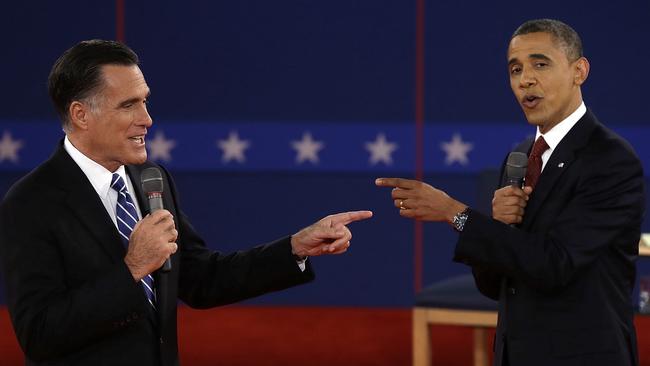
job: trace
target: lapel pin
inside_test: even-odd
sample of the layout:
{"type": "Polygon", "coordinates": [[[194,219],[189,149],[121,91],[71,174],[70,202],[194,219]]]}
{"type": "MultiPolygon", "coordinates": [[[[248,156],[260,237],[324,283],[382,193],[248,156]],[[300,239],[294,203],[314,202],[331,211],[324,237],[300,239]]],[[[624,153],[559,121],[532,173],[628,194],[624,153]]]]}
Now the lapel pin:
{"type": "Polygon", "coordinates": [[[562,162],[558,164],[558,168],[563,168],[564,166],[564,162],[562,162]]]}

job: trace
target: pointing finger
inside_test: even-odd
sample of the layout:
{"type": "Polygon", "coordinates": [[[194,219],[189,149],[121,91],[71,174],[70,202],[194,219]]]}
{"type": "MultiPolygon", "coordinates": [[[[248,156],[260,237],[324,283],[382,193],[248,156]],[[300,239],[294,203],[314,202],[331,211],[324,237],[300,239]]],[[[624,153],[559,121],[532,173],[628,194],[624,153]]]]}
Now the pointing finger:
{"type": "Polygon", "coordinates": [[[393,187],[407,189],[411,189],[415,188],[419,181],[407,179],[399,178],[378,178],[375,182],[376,185],[382,187],[393,187]]]}
{"type": "Polygon", "coordinates": [[[330,222],[330,226],[335,227],[339,227],[342,225],[346,225],[352,222],[358,221],[370,218],[373,214],[372,211],[352,211],[348,212],[340,213],[328,216],[330,222]]]}

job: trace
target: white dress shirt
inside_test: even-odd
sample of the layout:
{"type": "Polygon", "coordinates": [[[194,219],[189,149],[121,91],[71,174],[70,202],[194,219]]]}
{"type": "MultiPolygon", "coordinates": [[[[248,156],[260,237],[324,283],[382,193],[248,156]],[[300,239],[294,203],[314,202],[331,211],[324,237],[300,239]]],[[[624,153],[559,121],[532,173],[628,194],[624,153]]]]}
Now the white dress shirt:
{"type": "MultiPolygon", "coordinates": [[[[111,187],[112,176],[113,172],[111,172],[101,165],[86,156],[77,149],[69,140],[67,135],[64,140],[64,148],[86,176],[102,201],[106,210],[117,228],[116,208],[118,192],[111,187]]],[[[134,203],[138,217],[138,221],[142,216],[138,201],[134,194],[134,190],[133,185],[129,177],[125,172],[125,168],[122,164],[115,172],[121,176],[126,183],[127,189],[134,203]]]]}
{"type": "Polygon", "coordinates": [[[542,134],[539,130],[539,126],[537,129],[535,140],[541,136],[543,136],[549,147],[542,155],[542,171],[556,147],[571,129],[586,112],[586,107],[583,101],[580,106],[575,111],[545,134],[542,134]]]}

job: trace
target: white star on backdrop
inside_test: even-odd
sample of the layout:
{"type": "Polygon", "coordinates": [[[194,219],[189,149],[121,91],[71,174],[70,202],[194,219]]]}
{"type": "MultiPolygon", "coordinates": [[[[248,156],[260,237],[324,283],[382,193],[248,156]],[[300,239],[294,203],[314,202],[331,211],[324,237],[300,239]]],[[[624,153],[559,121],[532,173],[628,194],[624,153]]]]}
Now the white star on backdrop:
{"type": "Polygon", "coordinates": [[[229,135],[227,140],[218,140],[217,145],[223,152],[221,161],[225,163],[234,160],[240,163],[244,163],[246,161],[245,154],[245,150],[250,147],[250,140],[240,140],[237,131],[230,131],[229,135]]]}
{"type": "Polygon", "coordinates": [[[365,142],[365,148],[369,151],[371,155],[369,159],[371,165],[375,165],[381,162],[387,165],[392,165],[392,153],[398,148],[398,144],[387,141],[383,133],[379,133],[376,138],[374,142],[365,142]]]}
{"type": "Polygon", "coordinates": [[[149,151],[149,160],[161,160],[167,162],[171,161],[171,150],[176,146],[176,142],[172,139],[166,139],[163,132],[159,130],[156,132],[155,137],[151,140],[147,142],[147,147],[149,151]]]}
{"type": "Polygon", "coordinates": [[[296,163],[300,164],[305,161],[308,161],[314,164],[320,163],[319,162],[318,152],[326,145],[321,141],[314,141],[310,132],[305,132],[302,136],[302,140],[298,141],[292,141],[291,144],[293,148],[297,151],[296,159],[296,163]]]}
{"type": "Polygon", "coordinates": [[[446,165],[450,165],[456,162],[460,163],[461,165],[465,165],[469,163],[468,154],[473,148],[473,144],[468,142],[463,142],[461,135],[459,133],[455,133],[452,137],[452,142],[442,142],[440,146],[442,150],[446,151],[446,156],[445,161],[446,165]]]}
{"type": "Polygon", "coordinates": [[[17,163],[19,159],[18,154],[18,150],[22,148],[23,144],[23,140],[14,140],[11,135],[11,133],[5,130],[2,137],[0,141],[0,162],[7,160],[9,160],[14,163],[17,163]]]}

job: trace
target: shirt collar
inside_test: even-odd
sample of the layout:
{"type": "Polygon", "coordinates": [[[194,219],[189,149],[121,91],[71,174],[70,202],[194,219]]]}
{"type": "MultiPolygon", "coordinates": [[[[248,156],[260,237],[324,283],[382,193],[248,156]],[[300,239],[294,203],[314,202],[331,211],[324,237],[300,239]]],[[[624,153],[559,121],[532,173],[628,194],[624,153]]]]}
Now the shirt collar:
{"type": "Polygon", "coordinates": [[[562,121],[556,125],[549,131],[545,134],[540,133],[538,126],[537,130],[535,140],[541,136],[543,136],[551,150],[554,150],[556,147],[571,129],[584,115],[586,112],[586,107],[583,101],[581,104],[575,111],[562,121]]]}
{"type": "MultiPolygon", "coordinates": [[[[101,165],[86,156],[75,147],[66,136],[64,139],[64,148],[87,177],[93,187],[100,197],[106,197],[109,193],[113,172],[111,172],[101,165]]],[[[119,174],[127,183],[124,165],[122,165],[114,172],[119,174]]]]}

